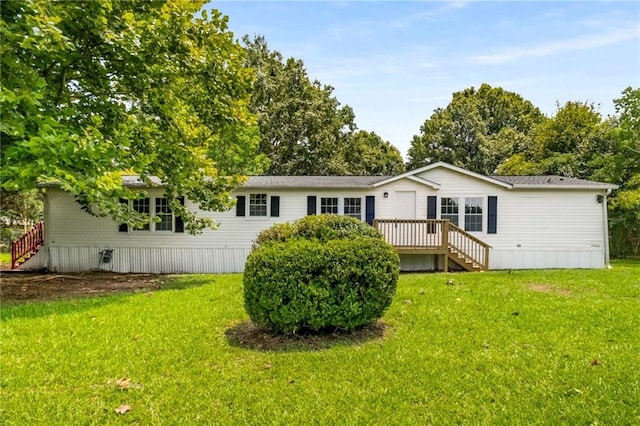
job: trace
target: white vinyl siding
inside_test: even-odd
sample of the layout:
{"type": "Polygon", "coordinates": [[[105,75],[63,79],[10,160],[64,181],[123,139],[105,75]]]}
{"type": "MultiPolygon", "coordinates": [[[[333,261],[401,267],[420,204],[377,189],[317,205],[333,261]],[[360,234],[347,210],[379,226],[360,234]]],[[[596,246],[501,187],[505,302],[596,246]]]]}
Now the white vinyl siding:
{"type": "MultiPolygon", "coordinates": [[[[98,267],[99,251],[108,248],[114,249],[113,270],[121,272],[241,272],[252,244],[259,232],[277,223],[289,222],[307,216],[307,195],[317,196],[319,213],[321,198],[338,198],[338,213],[345,214],[344,199],[360,199],[359,219],[363,217],[364,196],[375,196],[376,219],[395,219],[395,193],[399,191],[416,191],[416,219],[426,219],[427,196],[438,196],[438,209],[443,198],[454,198],[463,204],[465,198],[482,198],[483,210],[482,231],[473,234],[491,246],[490,265],[491,269],[565,267],[603,267],[603,254],[602,204],[597,204],[596,195],[604,193],[590,190],[509,190],[447,169],[434,169],[419,175],[441,185],[438,191],[409,179],[403,179],[375,188],[349,189],[266,189],[238,190],[231,195],[246,196],[247,208],[251,193],[265,194],[265,217],[252,221],[236,215],[235,208],[225,212],[199,211],[197,205],[186,199],[186,207],[203,217],[210,218],[220,226],[215,230],[207,229],[200,235],[168,232],[118,232],[118,224],[108,217],[97,217],[86,214],[70,195],[58,189],[47,189],[45,213],[46,228],[44,253],[48,259],[42,262],[52,271],[81,271],[98,267]],[[499,233],[486,234],[486,200],[489,195],[498,197],[497,221],[499,233]],[[280,196],[280,217],[268,216],[270,195],[280,196]]],[[[413,269],[427,269],[433,262],[425,257],[425,264],[415,258],[402,264],[413,269]]],[[[162,188],[150,188],[151,206],[155,214],[155,197],[163,197],[162,188]]],[[[459,219],[462,223],[466,217],[458,208],[459,219]]]]}

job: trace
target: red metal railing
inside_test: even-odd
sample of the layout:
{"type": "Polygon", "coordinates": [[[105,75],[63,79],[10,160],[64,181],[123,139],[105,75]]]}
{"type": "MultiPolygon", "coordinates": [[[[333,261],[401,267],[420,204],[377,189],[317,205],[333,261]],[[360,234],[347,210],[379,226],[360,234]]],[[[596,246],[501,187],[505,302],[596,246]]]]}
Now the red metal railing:
{"type": "Polygon", "coordinates": [[[21,238],[14,242],[12,242],[11,249],[12,256],[11,263],[12,270],[13,269],[17,268],[20,264],[25,262],[30,256],[36,253],[44,242],[44,222],[41,221],[35,225],[25,234],[21,238]]]}

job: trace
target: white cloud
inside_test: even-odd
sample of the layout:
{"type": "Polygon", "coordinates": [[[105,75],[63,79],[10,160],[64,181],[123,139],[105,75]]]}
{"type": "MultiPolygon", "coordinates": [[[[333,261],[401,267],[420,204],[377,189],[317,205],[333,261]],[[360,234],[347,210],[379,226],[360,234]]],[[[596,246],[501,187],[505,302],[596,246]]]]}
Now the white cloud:
{"type": "Polygon", "coordinates": [[[523,58],[547,56],[559,53],[580,50],[584,50],[607,46],[639,38],[640,36],[640,28],[637,26],[613,30],[605,33],[588,35],[564,40],[548,42],[537,46],[525,48],[513,48],[492,54],[484,55],[479,55],[472,57],[472,62],[481,65],[499,65],[509,63],[523,58]]]}
{"type": "Polygon", "coordinates": [[[390,20],[386,25],[392,28],[404,28],[409,27],[416,23],[427,21],[433,21],[438,17],[451,11],[465,8],[469,2],[467,1],[450,0],[439,6],[425,11],[412,14],[403,17],[390,20]]]}

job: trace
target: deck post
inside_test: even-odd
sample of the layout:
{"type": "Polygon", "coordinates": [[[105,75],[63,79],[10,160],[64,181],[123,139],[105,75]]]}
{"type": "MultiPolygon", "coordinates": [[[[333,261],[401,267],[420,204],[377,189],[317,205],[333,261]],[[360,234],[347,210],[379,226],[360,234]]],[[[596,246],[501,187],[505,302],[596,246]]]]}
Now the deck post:
{"type": "Polygon", "coordinates": [[[489,262],[489,250],[486,246],[484,249],[484,270],[488,270],[489,262]]]}
{"type": "Polygon", "coordinates": [[[449,245],[448,240],[449,228],[448,223],[449,223],[446,219],[442,224],[442,248],[444,251],[444,272],[449,272],[448,269],[449,251],[448,247],[449,245]]]}

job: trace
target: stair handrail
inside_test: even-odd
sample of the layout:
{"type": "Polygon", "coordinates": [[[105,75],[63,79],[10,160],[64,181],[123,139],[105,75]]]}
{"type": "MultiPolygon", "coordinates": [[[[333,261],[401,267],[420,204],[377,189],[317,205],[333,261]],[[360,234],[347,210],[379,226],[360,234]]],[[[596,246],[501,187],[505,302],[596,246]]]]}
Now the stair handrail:
{"type": "Polygon", "coordinates": [[[14,269],[18,266],[20,261],[28,255],[32,254],[37,251],[44,242],[44,222],[41,221],[36,224],[16,241],[12,242],[11,247],[11,268],[14,269]]]}
{"type": "Polygon", "coordinates": [[[456,249],[460,253],[469,260],[481,266],[483,270],[487,270],[489,266],[489,251],[492,247],[488,244],[464,230],[452,222],[448,222],[448,231],[458,234],[480,247],[478,249],[471,249],[468,247],[462,247],[455,244],[451,238],[448,238],[447,245],[448,247],[456,249]]]}

